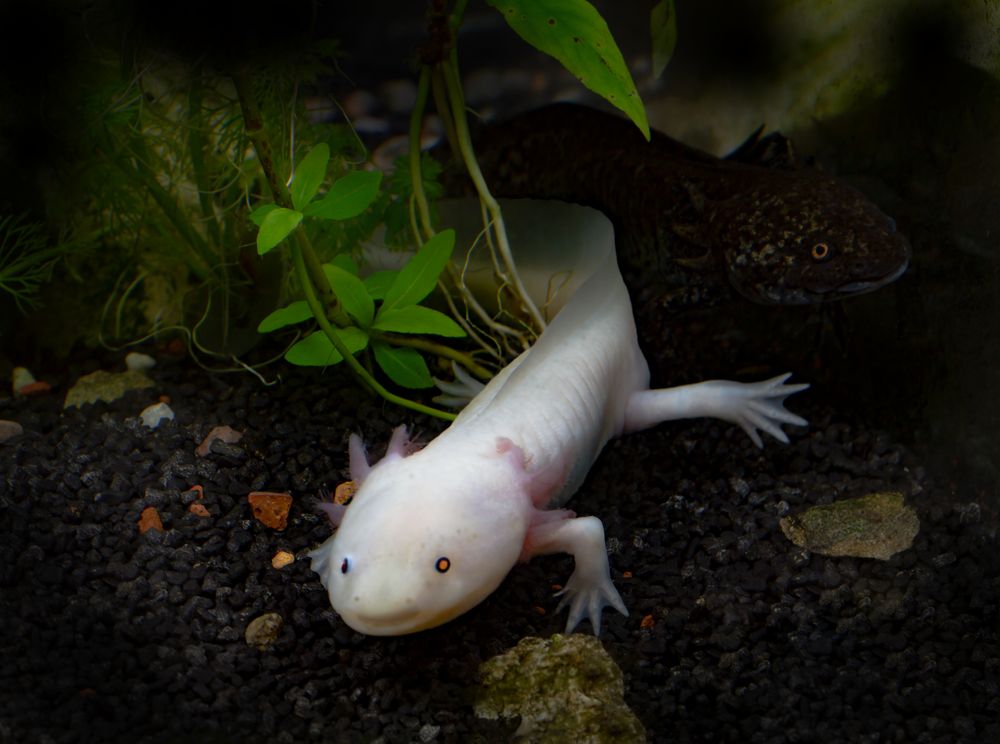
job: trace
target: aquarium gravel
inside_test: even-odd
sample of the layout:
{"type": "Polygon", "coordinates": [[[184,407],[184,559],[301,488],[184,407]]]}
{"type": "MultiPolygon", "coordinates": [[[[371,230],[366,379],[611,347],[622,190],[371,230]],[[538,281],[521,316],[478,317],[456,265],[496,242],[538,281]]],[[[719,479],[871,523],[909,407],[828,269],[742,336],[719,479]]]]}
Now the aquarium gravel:
{"type": "MultiPolygon", "coordinates": [[[[509,740],[518,722],[477,720],[471,705],[480,664],[530,636],[548,637],[564,628],[552,593],[572,571],[569,557],[543,557],[516,568],[498,591],[471,612],[435,630],[398,638],[362,637],[340,622],[303,554],[331,534],[314,501],[346,478],[348,434],[359,431],[379,455],[393,426],[409,420],[419,437],[430,438],[443,426],[364,396],[341,371],[284,370],[282,383],[266,388],[251,374],[214,376],[188,362],[163,360],[149,372],[156,386],[115,401],[62,410],[62,397],[74,377],[58,378],[50,396],[0,400],[0,418],[19,421],[25,431],[0,447],[0,742],[492,742],[509,740]],[[253,491],[288,492],[294,497],[286,528],[280,532],[256,520],[246,496],[253,491]],[[136,416],[164,395],[177,417],[148,430],[136,416]],[[214,442],[205,458],[194,452],[209,431],[225,424],[245,435],[237,443],[214,442]],[[164,529],[138,530],[142,512],[153,507],[164,529]]],[[[955,503],[946,484],[932,481],[915,457],[880,431],[827,408],[819,392],[796,396],[789,406],[812,421],[808,430],[795,429],[789,447],[771,441],[759,452],[738,429],[715,422],[679,422],[617,440],[606,449],[571,507],[604,520],[614,578],[631,615],[605,612],[601,642],[624,673],[625,699],[654,742],[715,741],[983,742],[1000,740],[1000,550],[988,527],[997,520],[976,503],[955,503]],[[778,519],[816,504],[888,490],[902,492],[921,520],[913,547],[886,561],[813,555],[784,538],[778,519]]]]}

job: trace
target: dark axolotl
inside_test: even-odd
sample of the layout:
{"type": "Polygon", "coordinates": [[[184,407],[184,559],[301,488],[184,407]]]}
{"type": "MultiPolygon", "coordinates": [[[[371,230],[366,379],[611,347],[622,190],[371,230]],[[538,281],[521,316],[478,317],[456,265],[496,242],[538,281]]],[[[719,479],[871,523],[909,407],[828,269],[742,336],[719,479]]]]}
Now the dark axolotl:
{"type": "Polygon", "coordinates": [[[760,130],[727,158],[717,158],[654,131],[649,143],[631,122],[612,114],[575,104],[560,102],[484,128],[476,139],[476,150],[487,181],[496,196],[558,199],[595,207],[610,217],[615,226],[618,256],[623,275],[641,303],[656,292],[664,304],[684,306],[731,296],[730,286],[746,299],[763,304],[809,304],[868,292],[896,280],[908,266],[911,249],[890,218],[860,192],[818,169],[800,167],[787,140],[776,133],[760,139],[760,130]]]}

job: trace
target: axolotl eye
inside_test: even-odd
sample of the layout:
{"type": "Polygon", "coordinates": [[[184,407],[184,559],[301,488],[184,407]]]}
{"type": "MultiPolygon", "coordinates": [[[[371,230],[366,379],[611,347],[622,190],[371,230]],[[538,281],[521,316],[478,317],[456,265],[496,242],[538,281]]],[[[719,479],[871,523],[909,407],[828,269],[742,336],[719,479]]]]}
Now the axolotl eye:
{"type": "Polygon", "coordinates": [[[451,566],[451,562],[449,558],[445,557],[440,557],[435,561],[435,566],[436,570],[440,573],[445,573],[449,570],[451,566]]]}
{"type": "Polygon", "coordinates": [[[350,566],[348,558],[345,557],[341,564],[340,570],[342,574],[348,573],[350,566]]]}
{"type": "Polygon", "coordinates": [[[828,260],[832,255],[833,252],[831,246],[825,242],[818,242],[812,246],[811,252],[811,256],[814,261],[821,262],[828,260]]]}

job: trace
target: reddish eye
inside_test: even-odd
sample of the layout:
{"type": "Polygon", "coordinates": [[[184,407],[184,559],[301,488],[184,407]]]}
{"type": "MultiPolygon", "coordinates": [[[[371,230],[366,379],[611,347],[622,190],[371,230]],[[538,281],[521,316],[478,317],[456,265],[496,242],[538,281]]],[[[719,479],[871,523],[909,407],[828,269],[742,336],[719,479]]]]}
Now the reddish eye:
{"type": "Polygon", "coordinates": [[[349,570],[349,562],[347,558],[344,558],[342,562],[340,570],[342,574],[346,574],[349,570]]]}
{"type": "Polygon", "coordinates": [[[830,246],[824,242],[820,242],[815,244],[814,244],[811,250],[811,255],[814,260],[819,261],[823,261],[829,258],[832,253],[830,246]]]}
{"type": "Polygon", "coordinates": [[[435,563],[436,570],[440,573],[446,573],[450,569],[451,563],[450,559],[446,557],[439,557],[435,563]]]}

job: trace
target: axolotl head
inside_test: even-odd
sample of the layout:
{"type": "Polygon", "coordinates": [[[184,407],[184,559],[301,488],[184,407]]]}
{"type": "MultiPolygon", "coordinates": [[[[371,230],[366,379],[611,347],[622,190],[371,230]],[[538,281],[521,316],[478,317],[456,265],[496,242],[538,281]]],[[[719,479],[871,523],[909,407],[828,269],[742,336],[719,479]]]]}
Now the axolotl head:
{"type": "Polygon", "coordinates": [[[386,457],[365,473],[350,506],[343,510],[336,533],[310,555],[313,569],[319,574],[335,611],[353,630],[370,635],[403,635],[438,626],[469,610],[495,590],[519,558],[527,528],[527,501],[518,497],[517,479],[511,479],[500,455],[487,451],[464,462],[442,463],[436,453],[428,450],[407,456],[392,446],[386,457]]]}
{"type": "Polygon", "coordinates": [[[724,249],[727,272],[732,285],[747,298],[762,304],[804,304],[841,298],[874,290],[897,279],[907,268],[911,253],[907,240],[896,229],[895,222],[858,191],[820,171],[771,171],[752,188],[715,205],[716,240],[724,249]]]}

